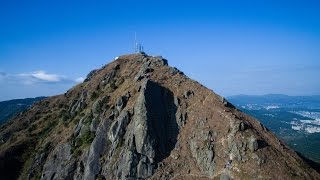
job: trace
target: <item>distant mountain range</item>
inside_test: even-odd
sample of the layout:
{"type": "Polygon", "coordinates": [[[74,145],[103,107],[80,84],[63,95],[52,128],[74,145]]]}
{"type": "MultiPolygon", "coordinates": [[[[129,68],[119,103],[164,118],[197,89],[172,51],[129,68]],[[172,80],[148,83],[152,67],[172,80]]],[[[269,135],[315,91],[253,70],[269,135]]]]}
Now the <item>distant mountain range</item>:
{"type": "Polygon", "coordinates": [[[5,101],[0,102],[0,125],[6,122],[13,117],[19,113],[24,111],[28,109],[31,105],[40,100],[46,98],[44,97],[38,97],[34,98],[18,99],[17,99],[5,101]]]}
{"type": "Polygon", "coordinates": [[[270,94],[268,95],[263,95],[259,96],[255,95],[240,95],[227,97],[228,100],[238,108],[248,114],[258,119],[268,128],[275,133],[278,137],[286,142],[289,146],[303,155],[317,162],[320,162],[320,96],[290,96],[278,94],[270,94]]]}
{"type": "Polygon", "coordinates": [[[320,102],[320,95],[308,96],[291,96],[280,94],[269,94],[265,95],[239,95],[231,96],[227,97],[228,100],[235,104],[261,104],[276,104],[287,107],[298,108],[304,107],[311,108],[319,108],[320,102]]]}

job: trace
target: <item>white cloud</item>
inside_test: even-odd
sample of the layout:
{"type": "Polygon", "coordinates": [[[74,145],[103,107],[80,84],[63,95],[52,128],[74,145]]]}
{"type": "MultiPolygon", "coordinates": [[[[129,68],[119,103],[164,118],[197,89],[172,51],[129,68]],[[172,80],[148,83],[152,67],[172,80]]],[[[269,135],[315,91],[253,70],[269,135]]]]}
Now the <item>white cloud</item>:
{"type": "Polygon", "coordinates": [[[58,82],[62,80],[63,78],[63,77],[56,74],[48,74],[44,71],[38,71],[31,74],[32,77],[33,75],[33,77],[44,81],[53,82],[58,82]]]}
{"type": "Polygon", "coordinates": [[[17,77],[22,80],[24,84],[33,84],[39,82],[56,83],[61,82],[66,80],[68,79],[64,76],[56,74],[51,74],[44,72],[46,71],[40,70],[38,71],[27,73],[18,74],[17,77]]]}
{"type": "Polygon", "coordinates": [[[77,79],[76,77],[75,82],[80,83],[82,83],[83,82],[85,78],[81,77],[78,78],[77,79]]]}
{"type": "Polygon", "coordinates": [[[83,82],[85,78],[81,77],[76,78],[72,78],[57,74],[47,73],[47,72],[43,70],[39,70],[39,71],[30,72],[17,74],[7,74],[1,71],[0,72],[0,82],[4,83],[2,82],[8,83],[30,85],[42,83],[50,83],[48,84],[56,83],[73,84],[77,83],[81,83],[83,82]]]}

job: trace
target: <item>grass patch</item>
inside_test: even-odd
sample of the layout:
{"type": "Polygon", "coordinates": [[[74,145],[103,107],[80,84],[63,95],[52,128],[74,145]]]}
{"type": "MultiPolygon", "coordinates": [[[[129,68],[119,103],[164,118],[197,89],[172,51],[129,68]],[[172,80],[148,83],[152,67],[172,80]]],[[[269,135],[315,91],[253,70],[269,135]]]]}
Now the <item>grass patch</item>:
{"type": "Polygon", "coordinates": [[[57,126],[58,122],[59,121],[53,120],[49,121],[46,122],[48,123],[46,123],[44,128],[40,131],[39,136],[38,134],[39,139],[43,139],[57,126]]]}
{"type": "Polygon", "coordinates": [[[97,92],[96,91],[92,92],[92,93],[90,97],[91,101],[92,101],[98,98],[99,96],[97,92]]]}
{"type": "Polygon", "coordinates": [[[34,131],[36,129],[36,125],[35,124],[31,124],[28,128],[28,132],[30,133],[34,131]]]}
{"type": "Polygon", "coordinates": [[[79,137],[76,138],[73,144],[71,149],[71,153],[72,153],[74,157],[77,157],[81,155],[82,154],[82,150],[86,147],[91,144],[95,137],[95,133],[91,132],[92,131],[87,131],[87,132],[83,134],[79,137]]]}
{"type": "Polygon", "coordinates": [[[107,92],[110,92],[108,93],[114,92],[117,88],[116,81],[113,79],[107,86],[107,92]]]}

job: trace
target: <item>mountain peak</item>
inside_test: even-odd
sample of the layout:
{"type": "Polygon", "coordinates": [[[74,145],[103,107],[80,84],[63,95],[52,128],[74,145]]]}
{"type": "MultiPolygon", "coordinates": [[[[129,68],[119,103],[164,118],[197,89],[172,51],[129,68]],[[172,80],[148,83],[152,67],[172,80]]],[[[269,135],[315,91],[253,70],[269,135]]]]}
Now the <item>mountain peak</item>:
{"type": "Polygon", "coordinates": [[[189,78],[176,68],[168,66],[168,61],[160,56],[149,56],[143,53],[122,55],[109,64],[99,69],[91,71],[84,82],[74,87],[64,94],[48,98],[41,101],[9,123],[1,127],[0,136],[1,140],[0,151],[0,172],[5,178],[39,179],[217,179],[254,179],[258,178],[267,179],[318,179],[320,175],[284,144],[255,119],[241,112],[223,98],[197,82],[189,78]]]}

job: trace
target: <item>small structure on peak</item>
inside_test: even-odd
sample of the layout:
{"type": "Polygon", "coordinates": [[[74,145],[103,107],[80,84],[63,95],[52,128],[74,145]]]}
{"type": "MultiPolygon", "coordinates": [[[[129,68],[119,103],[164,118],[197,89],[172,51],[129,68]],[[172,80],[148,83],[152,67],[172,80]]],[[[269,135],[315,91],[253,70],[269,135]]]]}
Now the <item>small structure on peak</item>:
{"type": "Polygon", "coordinates": [[[135,33],[134,48],[134,52],[137,53],[144,53],[144,49],[141,43],[137,42],[137,40],[136,33],[135,33]]]}
{"type": "Polygon", "coordinates": [[[144,51],[143,46],[139,43],[136,42],[135,45],[135,53],[143,53],[144,51]]]}

